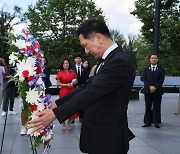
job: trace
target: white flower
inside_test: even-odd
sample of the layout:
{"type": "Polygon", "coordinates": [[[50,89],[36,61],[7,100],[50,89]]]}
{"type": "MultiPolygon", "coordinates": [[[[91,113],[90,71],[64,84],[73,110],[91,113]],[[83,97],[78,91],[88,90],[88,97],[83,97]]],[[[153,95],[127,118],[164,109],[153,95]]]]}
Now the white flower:
{"type": "Polygon", "coordinates": [[[50,140],[51,139],[53,134],[53,130],[51,129],[46,135],[42,136],[41,140],[42,140],[44,144],[45,142],[50,140]]]}
{"type": "Polygon", "coordinates": [[[34,128],[31,128],[27,130],[27,135],[38,137],[40,134],[40,132],[36,132],[32,133],[33,129],[34,128]]]}
{"type": "Polygon", "coordinates": [[[33,105],[34,104],[38,105],[39,95],[40,97],[38,90],[34,88],[31,90],[30,88],[29,91],[26,92],[27,96],[26,94],[26,101],[31,104],[33,105]]]}
{"type": "MultiPolygon", "coordinates": [[[[37,136],[36,137],[40,135],[40,132],[36,132],[32,133],[33,129],[34,128],[29,128],[27,131],[27,135],[33,136],[37,136]]],[[[31,119],[34,120],[35,119],[39,117],[35,115],[38,111],[34,111],[33,113],[32,111],[31,119]]]]}
{"type": "Polygon", "coordinates": [[[32,44],[32,43],[28,41],[27,43],[26,41],[26,46],[31,46],[32,44]]]}
{"type": "Polygon", "coordinates": [[[26,59],[26,63],[29,63],[29,65],[34,66],[35,66],[36,62],[36,57],[29,57],[26,59]]]}
{"type": "Polygon", "coordinates": [[[35,71],[37,67],[35,67],[35,58],[29,57],[28,56],[27,60],[23,59],[22,61],[18,61],[17,66],[17,74],[14,76],[19,76],[19,80],[22,82],[24,81],[25,77],[23,76],[23,72],[26,71],[28,71],[28,77],[33,76],[36,74],[36,71],[35,71]]]}
{"type": "Polygon", "coordinates": [[[37,106],[37,110],[40,111],[42,111],[45,107],[43,103],[39,103],[37,106]]]}
{"type": "Polygon", "coordinates": [[[21,49],[25,48],[26,50],[26,44],[25,40],[22,40],[20,39],[15,42],[12,43],[17,47],[19,48],[17,49],[21,49]]]}
{"type": "Polygon", "coordinates": [[[32,111],[31,120],[33,120],[37,118],[38,118],[40,117],[36,116],[36,113],[38,113],[38,111],[34,111],[33,113],[32,111]]]}
{"type": "Polygon", "coordinates": [[[11,65],[12,64],[14,66],[16,62],[17,60],[18,62],[18,56],[17,58],[18,53],[12,52],[9,57],[9,64],[11,65]]]}

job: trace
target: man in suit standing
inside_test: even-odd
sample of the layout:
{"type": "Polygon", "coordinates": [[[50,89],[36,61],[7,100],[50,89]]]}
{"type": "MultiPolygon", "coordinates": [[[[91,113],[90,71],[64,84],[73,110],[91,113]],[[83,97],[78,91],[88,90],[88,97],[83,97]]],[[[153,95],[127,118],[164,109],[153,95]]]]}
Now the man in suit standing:
{"type": "Polygon", "coordinates": [[[76,74],[77,72],[77,77],[78,81],[77,86],[79,86],[88,79],[88,75],[86,69],[82,66],[81,62],[82,64],[82,59],[80,55],[76,55],[74,59],[75,63],[75,66],[72,67],[72,69],[76,74]]]}
{"type": "Polygon", "coordinates": [[[44,58],[43,56],[42,61],[44,63],[44,67],[43,72],[45,75],[46,76],[42,78],[43,81],[45,85],[45,89],[46,87],[45,92],[47,94],[49,94],[50,90],[49,92],[49,87],[53,85],[52,84],[50,80],[50,76],[51,72],[49,67],[47,66],[48,64],[48,60],[45,56],[44,58]]]}
{"type": "Polygon", "coordinates": [[[141,127],[147,127],[151,126],[151,123],[154,122],[156,128],[160,128],[161,120],[161,109],[162,91],[162,85],[164,81],[165,76],[164,69],[160,66],[158,64],[158,55],[154,54],[153,53],[150,57],[150,61],[151,65],[144,68],[144,70],[141,75],[141,79],[144,83],[144,87],[142,92],[144,93],[145,97],[145,109],[144,122],[145,124],[141,127]],[[152,108],[153,105],[153,110],[152,108]]]}
{"type": "Polygon", "coordinates": [[[61,123],[79,110],[84,109],[84,116],[82,120],[80,139],[80,149],[83,153],[94,154],[127,154],[129,147],[129,142],[134,136],[128,128],[127,113],[129,98],[134,81],[135,73],[132,61],[126,52],[124,52],[122,48],[112,41],[108,28],[103,21],[93,18],[87,20],[80,25],[76,32],[79,37],[81,45],[85,48],[85,53],[89,53],[97,57],[99,57],[102,62],[97,64],[96,74],[83,84],[77,88],[71,93],[61,99],[55,100],[57,101],[50,106],[54,109],[48,109],[36,114],[39,118],[29,121],[29,128],[33,128],[33,131],[39,131],[56,119],[61,123]]]}
{"type": "MultiPolygon", "coordinates": [[[[81,55],[76,55],[74,59],[75,63],[75,66],[72,67],[72,69],[76,74],[77,72],[77,77],[78,83],[77,81],[77,86],[79,86],[83,83],[88,79],[88,73],[86,69],[82,66],[82,59],[81,55]]],[[[84,112],[85,111],[81,110],[79,112],[79,119],[81,123],[82,121],[82,120],[84,112]]],[[[71,122],[74,123],[74,120],[71,122]]]]}

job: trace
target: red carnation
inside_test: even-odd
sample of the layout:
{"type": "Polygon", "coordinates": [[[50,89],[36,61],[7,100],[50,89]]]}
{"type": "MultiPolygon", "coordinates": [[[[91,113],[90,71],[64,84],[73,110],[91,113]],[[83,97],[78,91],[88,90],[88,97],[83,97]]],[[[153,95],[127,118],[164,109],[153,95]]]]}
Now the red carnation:
{"type": "Polygon", "coordinates": [[[38,53],[37,56],[38,59],[42,59],[42,55],[38,53]]]}
{"type": "Polygon", "coordinates": [[[28,78],[29,72],[28,70],[24,70],[22,73],[22,76],[26,78],[28,78]]]}
{"type": "Polygon", "coordinates": [[[45,129],[41,134],[41,136],[43,136],[47,134],[47,131],[45,129]]]}
{"type": "Polygon", "coordinates": [[[27,48],[22,48],[19,50],[25,51],[26,49],[27,48]]]}
{"type": "Polygon", "coordinates": [[[36,42],[33,44],[35,48],[40,49],[40,46],[38,42],[36,42]]]}
{"type": "Polygon", "coordinates": [[[27,49],[31,51],[33,55],[35,54],[35,50],[30,46],[28,46],[27,49]]]}
{"type": "Polygon", "coordinates": [[[28,79],[28,81],[32,81],[34,78],[34,76],[30,76],[28,79]]]}
{"type": "Polygon", "coordinates": [[[47,141],[46,140],[44,144],[47,145],[48,145],[50,140],[47,141]]]}
{"type": "Polygon", "coordinates": [[[40,96],[40,98],[44,98],[44,94],[42,93],[40,96]]]}
{"type": "Polygon", "coordinates": [[[36,111],[37,109],[37,105],[32,105],[30,109],[30,112],[36,111]]]}
{"type": "Polygon", "coordinates": [[[42,71],[41,67],[39,66],[38,65],[36,70],[35,70],[37,74],[41,73],[42,71]]]}

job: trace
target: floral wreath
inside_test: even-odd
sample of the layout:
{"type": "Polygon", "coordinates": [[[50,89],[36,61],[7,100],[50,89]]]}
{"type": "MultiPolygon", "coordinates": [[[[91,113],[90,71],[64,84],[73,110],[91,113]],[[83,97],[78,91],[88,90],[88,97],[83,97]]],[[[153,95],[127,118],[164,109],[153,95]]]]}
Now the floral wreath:
{"type": "Polygon", "coordinates": [[[28,30],[23,29],[19,36],[14,36],[13,34],[9,34],[10,46],[9,52],[10,50],[9,62],[13,67],[14,65],[15,72],[14,76],[10,79],[17,83],[18,90],[19,96],[21,99],[23,103],[24,109],[22,110],[24,115],[25,115],[27,124],[26,123],[27,132],[27,136],[29,136],[31,140],[32,149],[34,149],[41,144],[44,144],[46,150],[50,147],[49,143],[52,138],[53,132],[53,125],[52,123],[41,131],[32,133],[32,129],[28,129],[28,121],[38,118],[35,114],[40,111],[47,109],[51,106],[51,102],[49,101],[51,97],[51,95],[49,94],[45,94],[45,85],[42,79],[45,75],[43,72],[44,66],[42,59],[44,55],[44,53],[40,48],[40,46],[37,40],[30,34],[28,30]]]}

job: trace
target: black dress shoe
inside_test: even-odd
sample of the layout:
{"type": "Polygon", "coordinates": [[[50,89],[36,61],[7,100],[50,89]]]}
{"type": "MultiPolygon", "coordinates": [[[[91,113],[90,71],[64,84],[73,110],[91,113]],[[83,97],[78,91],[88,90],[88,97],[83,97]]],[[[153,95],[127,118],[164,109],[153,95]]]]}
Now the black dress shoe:
{"type": "Polygon", "coordinates": [[[151,123],[146,123],[141,127],[150,127],[151,125],[151,123]]]}
{"type": "Polygon", "coordinates": [[[159,123],[155,123],[155,127],[157,128],[161,128],[160,127],[159,123]]]}

